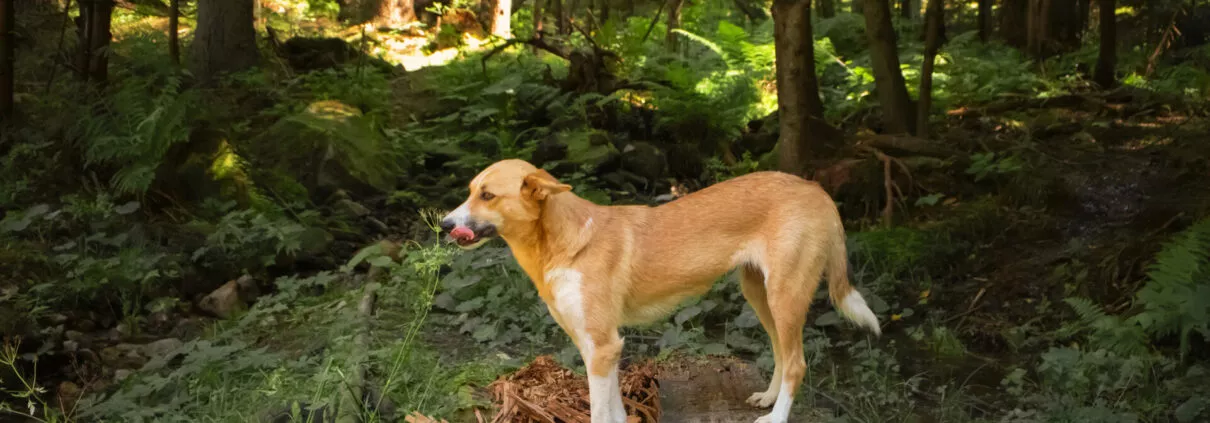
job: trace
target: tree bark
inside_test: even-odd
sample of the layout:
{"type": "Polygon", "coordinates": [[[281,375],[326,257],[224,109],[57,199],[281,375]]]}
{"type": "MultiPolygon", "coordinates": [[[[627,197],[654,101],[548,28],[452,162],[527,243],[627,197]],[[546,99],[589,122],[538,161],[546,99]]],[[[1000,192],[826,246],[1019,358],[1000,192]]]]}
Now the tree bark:
{"type": "Polygon", "coordinates": [[[1093,76],[1094,82],[1106,89],[1111,88],[1116,85],[1116,40],[1117,36],[1116,25],[1116,0],[1098,0],[1100,35],[1099,53],[1093,76]]]}
{"type": "MultiPolygon", "coordinates": [[[[389,28],[400,28],[407,24],[416,21],[416,16],[414,10],[413,0],[380,0],[376,13],[371,20],[376,27],[389,28]]],[[[502,2],[511,0],[498,0],[502,2]]],[[[496,11],[495,6],[492,11],[496,11]]]]}
{"type": "Polygon", "coordinates": [[[556,29],[559,34],[569,34],[571,30],[568,16],[564,8],[563,0],[552,0],[552,6],[556,21],[556,29]]]}
{"type": "Polygon", "coordinates": [[[892,133],[914,133],[914,123],[911,100],[907,93],[905,80],[900,69],[895,33],[892,25],[890,7],[886,0],[866,0],[864,11],[866,26],[865,30],[870,46],[872,66],[875,78],[875,85],[887,130],[892,133]]]}
{"type": "Polygon", "coordinates": [[[1008,45],[1019,48],[1026,47],[1028,37],[1026,24],[1028,20],[1027,17],[1027,4],[1029,0],[1003,0],[999,17],[999,30],[1000,36],[1008,45]]]}
{"type": "Polygon", "coordinates": [[[79,4],[79,15],[76,19],[77,29],[77,34],[79,41],[76,66],[79,78],[85,82],[91,81],[99,85],[103,85],[107,82],[108,59],[107,48],[112,37],[111,31],[112,13],[115,4],[109,0],[82,0],[79,4]]]}
{"type": "MultiPolygon", "coordinates": [[[[503,38],[511,38],[511,20],[512,0],[493,0],[492,3],[493,16],[490,29],[491,34],[503,38]]],[[[409,5],[412,0],[408,0],[409,5]]]]}
{"type": "Polygon", "coordinates": [[[856,14],[864,14],[864,8],[865,0],[850,0],[850,12],[856,14]]]}
{"type": "Polygon", "coordinates": [[[533,19],[534,37],[539,37],[543,30],[544,14],[543,3],[547,0],[535,0],[532,9],[533,19]]]}
{"type": "Polygon", "coordinates": [[[609,0],[600,0],[599,9],[599,17],[598,15],[600,25],[605,25],[610,18],[611,10],[610,4],[609,0]]]}
{"type": "Polygon", "coordinates": [[[992,16],[993,0],[978,0],[978,34],[981,41],[987,43],[990,39],[990,35],[992,31],[992,16]]]}
{"type": "Polygon", "coordinates": [[[818,8],[818,13],[819,17],[824,18],[830,18],[835,16],[835,0],[817,0],[818,8]]]}
{"type": "Polygon", "coordinates": [[[1083,28],[1080,22],[1080,4],[1073,0],[1028,0],[1027,17],[1027,51],[1032,55],[1039,58],[1044,58],[1059,52],[1071,50],[1079,45],[1081,32],[1083,28]]]}
{"type": "Polygon", "coordinates": [[[15,0],[0,0],[0,123],[8,123],[14,111],[14,75],[15,49],[14,45],[15,15],[15,0]]]}
{"type": "Polygon", "coordinates": [[[931,112],[933,72],[935,59],[942,42],[942,29],[944,25],[944,0],[929,0],[926,12],[926,33],[924,53],[919,91],[919,103],[917,107],[917,119],[915,135],[922,138],[928,138],[928,125],[931,112]]]}
{"type": "Polygon", "coordinates": [[[173,64],[179,66],[180,62],[179,22],[180,7],[179,6],[179,0],[170,0],[170,7],[169,26],[168,30],[169,34],[169,54],[173,64]]]}
{"type": "Polygon", "coordinates": [[[900,17],[906,19],[910,19],[912,16],[911,10],[912,0],[899,0],[899,7],[900,17]]]}
{"type": "Polygon", "coordinates": [[[824,107],[819,93],[814,58],[814,49],[810,15],[811,0],[774,0],[771,11],[774,22],[775,59],[780,128],[779,145],[779,169],[801,176],[806,169],[807,160],[836,147],[834,143],[839,139],[836,133],[823,119],[824,107]]]}
{"type": "Polygon", "coordinates": [[[667,32],[665,42],[667,49],[673,52],[677,51],[677,37],[673,31],[680,28],[683,0],[667,0],[667,7],[669,11],[666,17],[666,22],[667,32]]]}
{"type": "Polygon", "coordinates": [[[210,83],[218,74],[242,71],[256,66],[261,56],[257,47],[253,25],[253,0],[198,0],[197,25],[190,55],[191,71],[202,83],[210,83]]]}

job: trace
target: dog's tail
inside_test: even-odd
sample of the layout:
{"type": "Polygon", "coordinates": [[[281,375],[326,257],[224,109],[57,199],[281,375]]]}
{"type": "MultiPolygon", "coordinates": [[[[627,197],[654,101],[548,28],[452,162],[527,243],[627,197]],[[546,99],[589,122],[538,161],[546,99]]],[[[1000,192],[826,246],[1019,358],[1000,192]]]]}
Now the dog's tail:
{"type": "Polygon", "coordinates": [[[845,235],[843,229],[839,229],[837,234],[832,237],[826,274],[828,281],[828,288],[833,305],[848,319],[860,327],[863,327],[880,336],[880,325],[877,318],[868,305],[861,293],[850,285],[848,260],[845,243],[845,235]]]}

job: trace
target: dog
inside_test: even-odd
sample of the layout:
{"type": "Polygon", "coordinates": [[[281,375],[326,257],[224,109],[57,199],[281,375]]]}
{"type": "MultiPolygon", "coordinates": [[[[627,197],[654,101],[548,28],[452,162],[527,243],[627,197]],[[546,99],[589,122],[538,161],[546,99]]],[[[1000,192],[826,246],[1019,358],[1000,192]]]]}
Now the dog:
{"type": "Polygon", "coordinates": [[[773,408],[756,423],[785,423],[806,369],[802,335],[808,309],[822,277],[827,277],[831,301],[847,319],[878,336],[880,324],[861,294],[849,284],[844,229],[835,202],[818,184],[787,173],[768,171],[752,173],[710,186],[658,206],[600,206],[573,194],[570,186],[524,160],[508,159],[491,164],[470,182],[468,199],[439,222],[448,240],[465,249],[475,249],[494,237],[502,238],[525,273],[529,276],[554,319],[578,349],[587,369],[592,423],[621,423],[627,420],[619,385],[618,364],[624,344],[618,328],[664,320],[686,300],[702,295],[726,272],[739,268],[742,292],[771,340],[776,365],[768,389],[752,394],[747,403],[760,408],[773,408]]]}

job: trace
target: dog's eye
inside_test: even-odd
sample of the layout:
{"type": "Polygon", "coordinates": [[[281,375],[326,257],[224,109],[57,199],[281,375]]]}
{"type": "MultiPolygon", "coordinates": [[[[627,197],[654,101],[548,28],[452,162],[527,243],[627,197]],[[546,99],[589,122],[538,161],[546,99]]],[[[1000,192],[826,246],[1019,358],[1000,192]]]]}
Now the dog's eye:
{"type": "Polygon", "coordinates": [[[487,192],[482,192],[480,196],[481,199],[485,201],[489,201],[496,197],[495,196],[495,195],[491,193],[487,192]]]}

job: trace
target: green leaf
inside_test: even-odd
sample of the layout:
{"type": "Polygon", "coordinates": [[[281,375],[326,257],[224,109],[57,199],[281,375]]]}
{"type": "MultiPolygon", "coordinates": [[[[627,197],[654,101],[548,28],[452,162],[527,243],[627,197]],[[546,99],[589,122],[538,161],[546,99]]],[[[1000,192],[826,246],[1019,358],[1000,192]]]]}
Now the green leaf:
{"type": "Polygon", "coordinates": [[[842,320],[840,316],[836,311],[830,311],[825,313],[815,320],[815,324],[818,326],[831,326],[839,324],[842,320]]]}
{"type": "Polygon", "coordinates": [[[1174,415],[1179,422],[1183,423],[1192,422],[1200,415],[1207,405],[1208,403],[1207,399],[1202,397],[1192,397],[1177,407],[1174,411],[1174,415]]]}
{"type": "Polygon", "coordinates": [[[394,261],[388,256],[379,256],[368,260],[369,264],[374,267],[389,267],[393,265],[394,261]]]}
{"type": "Polygon", "coordinates": [[[674,319],[674,320],[678,326],[698,315],[702,312],[702,308],[698,305],[694,305],[685,308],[678,312],[674,319]]]}
{"type": "Polygon", "coordinates": [[[132,213],[136,211],[140,208],[140,203],[136,201],[131,201],[115,208],[114,210],[117,214],[122,215],[127,215],[132,213]]]}

